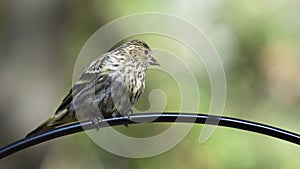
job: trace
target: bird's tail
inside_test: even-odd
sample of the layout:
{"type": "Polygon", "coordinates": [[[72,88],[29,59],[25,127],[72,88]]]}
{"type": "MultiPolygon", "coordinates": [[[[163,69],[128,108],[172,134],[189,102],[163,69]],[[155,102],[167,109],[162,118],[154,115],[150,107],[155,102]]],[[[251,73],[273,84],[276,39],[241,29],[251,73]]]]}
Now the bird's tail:
{"type": "Polygon", "coordinates": [[[41,124],[35,129],[25,136],[28,137],[33,136],[37,134],[43,133],[49,130],[55,129],[57,127],[77,121],[77,119],[78,118],[74,117],[74,114],[69,112],[67,109],[64,109],[64,110],[58,113],[57,113],[41,124]]]}
{"type": "Polygon", "coordinates": [[[51,117],[47,120],[41,124],[35,129],[26,135],[26,137],[29,137],[37,134],[42,133],[46,131],[51,130],[55,128],[56,127],[52,125],[48,125],[49,122],[53,119],[54,119],[54,116],[51,117]]]}

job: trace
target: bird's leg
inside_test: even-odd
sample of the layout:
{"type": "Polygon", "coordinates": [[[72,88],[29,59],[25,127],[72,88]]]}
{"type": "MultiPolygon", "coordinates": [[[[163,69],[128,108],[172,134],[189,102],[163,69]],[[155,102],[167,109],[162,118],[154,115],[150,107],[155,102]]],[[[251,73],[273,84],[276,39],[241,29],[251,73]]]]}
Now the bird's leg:
{"type": "Polygon", "coordinates": [[[131,116],[129,115],[133,114],[133,110],[131,109],[130,109],[127,114],[128,121],[129,120],[131,120],[131,116]]]}
{"type": "Polygon", "coordinates": [[[91,110],[90,117],[91,115],[91,120],[94,126],[95,126],[97,130],[98,132],[100,127],[99,124],[102,120],[101,115],[98,115],[97,113],[99,110],[98,105],[100,100],[97,100],[97,99],[93,101],[91,105],[91,110]]]}
{"type": "Polygon", "coordinates": [[[100,125],[99,124],[101,121],[102,119],[98,117],[94,117],[91,119],[94,126],[96,127],[97,131],[99,131],[100,125]],[[99,122],[99,121],[100,121],[100,122],[99,122]]]}
{"type": "Polygon", "coordinates": [[[129,115],[133,114],[133,112],[131,108],[127,113],[127,117],[128,121],[124,124],[128,129],[128,124],[129,124],[131,120],[131,116],[129,115]]]}

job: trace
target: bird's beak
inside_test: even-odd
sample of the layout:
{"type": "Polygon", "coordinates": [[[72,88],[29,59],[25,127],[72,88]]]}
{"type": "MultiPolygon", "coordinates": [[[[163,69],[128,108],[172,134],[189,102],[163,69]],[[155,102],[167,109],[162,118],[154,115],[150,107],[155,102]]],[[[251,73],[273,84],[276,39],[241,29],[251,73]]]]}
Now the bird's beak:
{"type": "Polygon", "coordinates": [[[153,57],[149,57],[151,58],[148,58],[148,63],[151,65],[155,65],[160,66],[159,62],[153,57]]]}

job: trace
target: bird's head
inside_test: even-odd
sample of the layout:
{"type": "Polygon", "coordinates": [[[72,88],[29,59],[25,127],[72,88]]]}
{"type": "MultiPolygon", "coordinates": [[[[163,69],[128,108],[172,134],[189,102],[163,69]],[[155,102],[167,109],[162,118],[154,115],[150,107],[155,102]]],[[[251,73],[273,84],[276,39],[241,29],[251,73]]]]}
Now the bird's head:
{"type": "Polygon", "coordinates": [[[134,39],[124,44],[124,49],[129,52],[130,56],[137,60],[138,61],[144,64],[149,65],[160,65],[159,63],[153,56],[152,50],[150,48],[146,43],[140,40],[134,39]]]}

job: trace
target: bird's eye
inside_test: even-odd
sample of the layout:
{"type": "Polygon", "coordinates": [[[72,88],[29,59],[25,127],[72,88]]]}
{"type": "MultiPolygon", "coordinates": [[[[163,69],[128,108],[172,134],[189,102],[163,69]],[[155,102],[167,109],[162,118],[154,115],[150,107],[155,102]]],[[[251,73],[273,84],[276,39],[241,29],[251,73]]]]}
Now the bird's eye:
{"type": "Polygon", "coordinates": [[[144,54],[147,55],[148,54],[148,50],[144,50],[144,54]]]}

